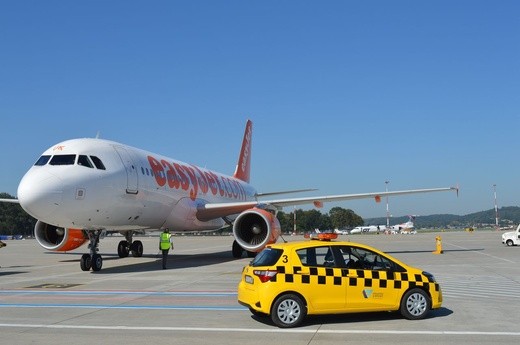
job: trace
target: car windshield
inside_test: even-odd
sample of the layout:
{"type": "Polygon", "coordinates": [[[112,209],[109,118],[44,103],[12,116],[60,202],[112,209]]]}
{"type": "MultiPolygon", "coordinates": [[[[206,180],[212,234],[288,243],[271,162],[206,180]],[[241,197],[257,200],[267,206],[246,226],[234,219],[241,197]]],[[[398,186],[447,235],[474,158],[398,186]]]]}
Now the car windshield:
{"type": "Polygon", "coordinates": [[[254,267],[263,266],[274,266],[284,251],[280,249],[266,248],[264,250],[259,253],[251,263],[250,265],[254,267]]]}

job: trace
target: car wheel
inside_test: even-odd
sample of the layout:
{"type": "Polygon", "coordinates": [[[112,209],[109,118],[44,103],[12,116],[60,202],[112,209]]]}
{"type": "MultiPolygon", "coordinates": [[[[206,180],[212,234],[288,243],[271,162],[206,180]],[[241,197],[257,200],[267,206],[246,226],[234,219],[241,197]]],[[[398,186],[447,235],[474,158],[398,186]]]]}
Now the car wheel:
{"type": "Polygon", "coordinates": [[[510,239],[509,238],[506,242],[506,245],[509,246],[513,246],[513,241],[510,239]]]}
{"type": "Polygon", "coordinates": [[[406,292],[402,299],[401,304],[400,311],[403,316],[408,319],[413,320],[421,319],[425,317],[431,307],[431,302],[429,297],[427,293],[423,290],[418,288],[414,288],[406,292]]]}
{"type": "Polygon", "coordinates": [[[274,324],[281,328],[297,327],[301,323],[306,315],[306,306],[302,299],[298,296],[294,294],[286,294],[277,298],[274,303],[271,310],[271,318],[274,324]]]}

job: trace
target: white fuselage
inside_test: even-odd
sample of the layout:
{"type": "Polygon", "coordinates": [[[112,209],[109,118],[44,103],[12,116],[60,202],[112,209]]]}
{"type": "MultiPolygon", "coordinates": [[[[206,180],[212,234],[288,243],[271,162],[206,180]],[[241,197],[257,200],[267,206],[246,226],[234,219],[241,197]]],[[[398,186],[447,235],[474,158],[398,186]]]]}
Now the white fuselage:
{"type": "Polygon", "coordinates": [[[202,222],[196,218],[197,207],[207,203],[220,202],[233,202],[254,200],[255,190],[247,183],[238,179],[142,150],[114,142],[100,139],[74,139],[57,144],[45,151],[40,159],[26,174],[21,181],[18,190],[18,198],[22,207],[32,216],[46,223],[65,228],[125,230],[169,228],[173,231],[195,231],[214,230],[226,225],[222,217],[202,222]]]}

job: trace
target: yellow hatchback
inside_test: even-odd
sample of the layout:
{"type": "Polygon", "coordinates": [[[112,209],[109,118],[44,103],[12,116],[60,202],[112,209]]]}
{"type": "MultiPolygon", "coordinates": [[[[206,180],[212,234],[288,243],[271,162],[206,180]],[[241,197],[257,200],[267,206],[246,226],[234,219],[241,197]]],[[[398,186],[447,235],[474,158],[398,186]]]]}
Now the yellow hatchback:
{"type": "Polygon", "coordinates": [[[431,309],[441,308],[442,296],[440,287],[431,274],[405,264],[393,257],[367,245],[349,242],[331,241],[336,234],[319,234],[320,238],[316,240],[268,245],[250,264],[244,267],[238,289],[238,302],[247,307],[253,314],[270,316],[275,325],[285,328],[299,326],[306,315],[382,311],[399,311],[406,319],[423,319],[431,309]]]}

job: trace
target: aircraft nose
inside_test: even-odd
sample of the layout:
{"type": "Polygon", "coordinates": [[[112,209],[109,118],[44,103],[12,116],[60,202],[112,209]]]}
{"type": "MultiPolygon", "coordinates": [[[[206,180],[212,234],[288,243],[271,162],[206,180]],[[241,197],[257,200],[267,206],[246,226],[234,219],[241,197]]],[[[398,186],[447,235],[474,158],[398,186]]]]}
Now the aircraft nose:
{"type": "Polygon", "coordinates": [[[29,171],[23,178],[19,185],[17,193],[20,204],[24,210],[36,219],[44,219],[55,211],[62,203],[63,188],[62,181],[56,176],[44,171],[29,171]]]}

